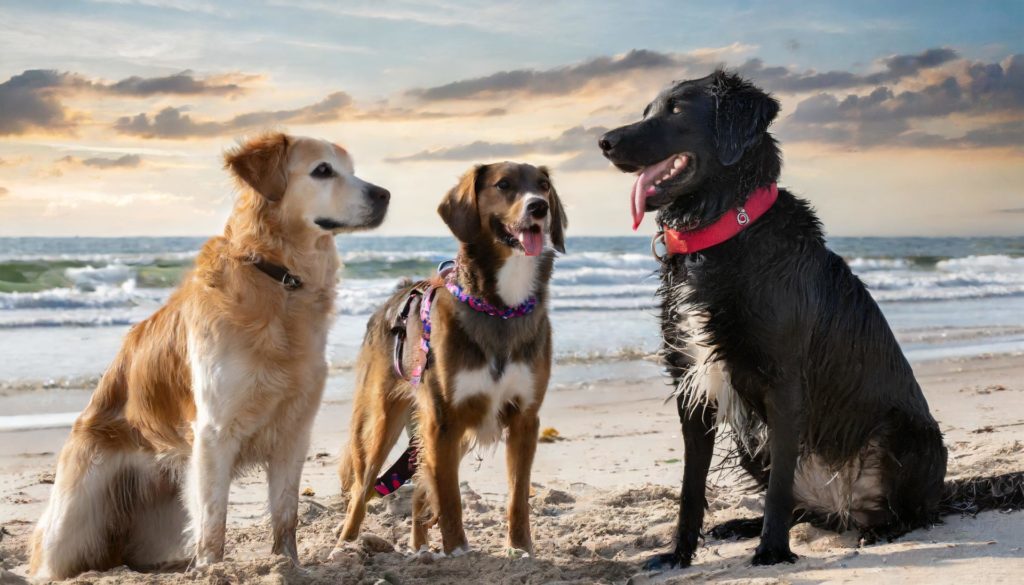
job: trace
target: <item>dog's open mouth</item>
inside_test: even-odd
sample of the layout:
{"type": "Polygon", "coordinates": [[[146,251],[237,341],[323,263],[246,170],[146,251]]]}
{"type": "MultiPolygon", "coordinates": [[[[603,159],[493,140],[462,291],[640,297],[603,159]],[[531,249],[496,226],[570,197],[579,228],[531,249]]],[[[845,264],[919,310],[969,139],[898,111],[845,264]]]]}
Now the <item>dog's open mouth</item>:
{"type": "Polygon", "coordinates": [[[492,226],[500,241],[512,248],[523,250],[527,256],[538,256],[543,252],[544,244],[544,235],[540,225],[535,224],[529,225],[513,225],[503,224],[495,218],[492,226]]]}
{"type": "Polygon", "coordinates": [[[640,169],[632,191],[631,204],[632,217],[634,222],[633,229],[637,229],[642,221],[645,211],[647,211],[648,199],[656,195],[668,185],[663,185],[677,179],[692,167],[692,155],[688,153],[679,153],[671,156],[662,161],[640,169]]]}

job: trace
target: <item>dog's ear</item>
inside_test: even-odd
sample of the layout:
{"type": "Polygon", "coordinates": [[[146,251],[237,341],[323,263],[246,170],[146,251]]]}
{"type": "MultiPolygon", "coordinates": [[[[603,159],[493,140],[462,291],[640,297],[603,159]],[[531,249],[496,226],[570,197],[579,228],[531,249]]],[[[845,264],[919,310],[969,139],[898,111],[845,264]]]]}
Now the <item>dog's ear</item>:
{"type": "Polygon", "coordinates": [[[438,208],[438,213],[456,237],[463,242],[469,242],[475,239],[480,233],[482,229],[477,200],[477,184],[479,179],[486,171],[487,165],[477,165],[462,176],[457,185],[448,192],[438,208]]]}
{"type": "Polygon", "coordinates": [[[722,165],[729,166],[738,162],[746,150],[757,143],[764,135],[779,111],[780,105],[776,99],[736,75],[722,71],[716,71],[712,89],[717,104],[715,118],[715,139],[718,158],[722,165]]]}
{"type": "Polygon", "coordinates": [[[278,201],[283,197],[287,184],[286,168],[287,152],[289,141],[287,136],[281,133],[268,133],[249,140],[225,153],[225,167],[233,173],[237,179],[270,201],[278,201]]]}
{"type": "Polygon", "coordinates": [[[565,254],[565,230],[568,226],[568,220],[563,206],[551,180],[551,173],[547,167],[541,166],[538,170],[548,179],[551,186],[549,191],[549,195],[551,211],[551,237],[554,248],[561,253],[565,254]]]}

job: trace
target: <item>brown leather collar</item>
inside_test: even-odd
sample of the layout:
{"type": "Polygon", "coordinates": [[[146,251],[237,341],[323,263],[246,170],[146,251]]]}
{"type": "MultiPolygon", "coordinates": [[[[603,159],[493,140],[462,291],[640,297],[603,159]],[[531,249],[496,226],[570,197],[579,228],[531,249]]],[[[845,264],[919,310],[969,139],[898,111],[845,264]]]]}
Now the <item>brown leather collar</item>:
{"type": "Polygon", "coordinates": [[[290,272],[287,267],[265,261],[261,259],[254,259],[251,263],[254,267],[281,284],[286,290],[291,291],[296,290],[302,287],[303,283],[300,278],[290,272]]]}

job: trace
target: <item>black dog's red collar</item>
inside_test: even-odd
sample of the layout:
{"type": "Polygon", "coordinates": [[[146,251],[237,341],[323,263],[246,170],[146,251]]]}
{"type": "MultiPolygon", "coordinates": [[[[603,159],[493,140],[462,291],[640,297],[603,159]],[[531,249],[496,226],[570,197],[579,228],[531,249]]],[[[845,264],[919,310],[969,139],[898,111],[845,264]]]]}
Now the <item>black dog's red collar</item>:
{"type": "Polygon", "coordinates": [[[655,236],[652,247],[656,258],[661,259],[656,250],[659,242],[665,244],[666,256],[695,253],[725,242],[739,233],[762,216],[773,206],[778,196],[778,190],[775,182],[767,186],[759,188],[751,193],[744,205],[729,210],[713,223],[707,226],[693,230],[683,231],[662,227],[662,231],[655,236]]]}

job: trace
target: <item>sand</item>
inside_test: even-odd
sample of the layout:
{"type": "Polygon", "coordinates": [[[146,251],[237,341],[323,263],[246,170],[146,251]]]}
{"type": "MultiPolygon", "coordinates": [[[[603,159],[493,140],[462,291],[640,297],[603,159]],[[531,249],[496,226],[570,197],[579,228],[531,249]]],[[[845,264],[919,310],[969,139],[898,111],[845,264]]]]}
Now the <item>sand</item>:
{"type": "MultiPolygon", "coordinates": [[[[659,573],[642,572],[642,560],[670,543],[677,511],[683,452],[673,404],[664,402],[668,392],[655,364],[632,365],[630,380],[614,379],[563,385],[552,389],[542,411],[543,425],[556,428],[563,440],[539,446],[533,475],[532,518],[536,551],[532,558],[511,557],[505,547],[505,484],[503,446],[469,455],[461,468],[466,531],[474,552],[454,559],[408,553],[409,507],[407,491],[371,503],[362,544],[342,560],[327,561],[343,509],[335,473],[336,457],[346,433],[350,402],[326,401],[315,424],[313,445],[305,468],[300,513],[299,546],[301,569],[271,555],[264,513],[265,485],[260,473],[238,479],[232,490],[226,561],[197,571],[140,575],[125,568],[83,575],[72,582],[85,583],[602,583],[682,583],[711,581],[729,583],[1019,583],[1024,581],[1024,513],[992,511],[972,517],[948,517],[942,525],[913,532],[893,542],[861,546],[855,533],[837,534],[800,524],[791,531],[791,545],[800,558],[796,564],[753,568],[749,561],[757,540],[723,541],[709,537],[691,568],[659,573]]],[[[1024,354],[1007,354],[916,363],[915,369],[950,448],[949,477],[995,474],[1024,468],[1024,354]]],[[[0,433],[0,584],[20,582],[26,571],[28,536],[49,492],[55,458],[68,429],[0,433]]],[[[745,492],[736,477],[719,475],[710,491],[709,524],[761,514],[762,496],[745,492]]],[[[57,389],[4,397],[23,404],[83,401],[86,392],[57,389]]],[[[431,535],[436,547],[440,538],[435,528],[431,535]]]]}

